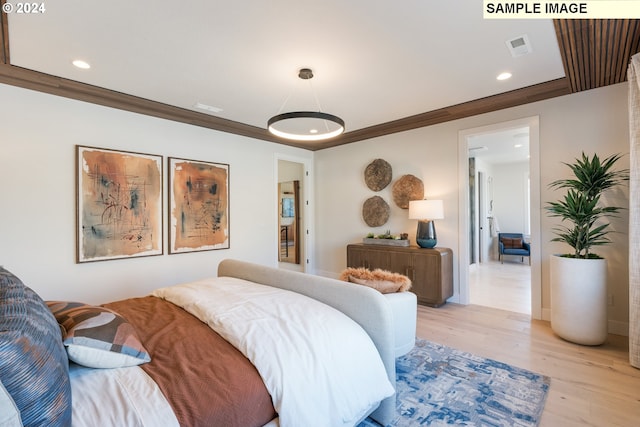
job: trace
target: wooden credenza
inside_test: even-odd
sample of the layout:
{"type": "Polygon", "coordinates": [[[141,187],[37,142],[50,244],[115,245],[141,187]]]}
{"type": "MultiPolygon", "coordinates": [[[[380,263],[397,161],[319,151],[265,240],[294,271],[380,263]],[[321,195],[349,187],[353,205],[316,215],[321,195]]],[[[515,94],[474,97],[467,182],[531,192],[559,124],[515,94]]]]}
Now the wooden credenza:
{"type": "Polygon", "coordinates": [[[347,248],[347,267],[364,267],[372,270],[378,268],[406,275],[413,281],[411,291],[416,294],[420,304],[436,307],[443,305],[453,294],[453,254],[451,249],[439,247],[428,249],[417,247],[400,247],[380,245],[350,244],[347,248]]]}

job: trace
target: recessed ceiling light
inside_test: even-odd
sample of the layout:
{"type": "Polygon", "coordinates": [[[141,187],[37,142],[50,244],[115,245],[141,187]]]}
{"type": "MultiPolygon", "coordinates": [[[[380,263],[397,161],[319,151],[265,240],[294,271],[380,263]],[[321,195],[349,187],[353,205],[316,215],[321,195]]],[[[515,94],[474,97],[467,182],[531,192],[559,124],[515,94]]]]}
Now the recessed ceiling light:
{"type": "Polygon", "coordinates": [[[512,77],[512,74],[508,72],[503,72],[497,76],[497,80],[503,81],[501,80],[506,80],[512,77]]]}
{"type": "Polygon", "coordinates": [[[71,63],[76,67],[82,69],[87,69],[91,68],[90,64],[85,61],[81,60],[75,60],[71,63]]]}
{"type": "Polygon", "coordinates": [[[523,144],[514,144],[514,148],[519,148],[523,147],[523,144]]]}

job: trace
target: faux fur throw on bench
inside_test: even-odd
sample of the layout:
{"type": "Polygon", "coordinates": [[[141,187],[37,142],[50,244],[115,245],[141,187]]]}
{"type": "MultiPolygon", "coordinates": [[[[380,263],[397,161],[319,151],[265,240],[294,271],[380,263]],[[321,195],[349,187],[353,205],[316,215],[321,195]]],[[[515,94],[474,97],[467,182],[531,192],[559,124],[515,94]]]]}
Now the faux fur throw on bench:
{"type": "Polygon", "coordinates": [[[388,293],[401,292],[408,291],[411,286],[411,281],[407,276],[380,269],[376,269],[372,271],[365,268],[348,268],[340,274],[340,280],[354,283],[370,287],[377,290],[383,294],[388,293]]]}

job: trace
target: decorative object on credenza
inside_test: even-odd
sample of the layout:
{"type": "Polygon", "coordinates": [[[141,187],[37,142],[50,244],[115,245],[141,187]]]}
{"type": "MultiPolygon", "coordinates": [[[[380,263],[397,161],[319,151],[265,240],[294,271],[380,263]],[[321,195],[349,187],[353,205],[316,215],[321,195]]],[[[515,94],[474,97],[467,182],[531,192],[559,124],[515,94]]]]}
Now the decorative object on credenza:
{"type": "Polygon", "coordinates": [[[424,186],[422,180],[412,175],[402,175],[393,185],[392,189],[393,199],[397,206],[403,209],[408,209],[410,200],[419,200],[424,198],[424,186]]]}
{"type": "Polygon", "coordinates": [[[174,158],[169,158],[169,254],[219,249],[226,249],[230,248],[229,237],[229,165],[225,164],[174,158]]]}
{"type": "Polygon", "coordinates": [[[390,246],[409,246],[410,242],[408,238],[408,234],[404,233],[399,235],[391,234],[390,230],[387,230],[386,233],[377,235],[373,233],[369,233],[364,239],[363,237],[363,243],[366,244],[387,245],[390,246]]]}
{"type": "Polygon", "coordinates": [[[78,263],[145,256],[158,255],[163,254],[163,219],[162,156],[82,146],[76,146],[76,162],[77,248],[76,259],[78,263]]]}
{"type": "MultiPolygon", "coordinates": [[[[346,125],[342,119],[334,115],[326,113],[320,111],[320,104],[311,84],[311,80],[314,76],[312,70],[308,68],[303,68],[299,70],[298,77],[303,80],[308,81],[316,103],[316,107],[317,111],[299,111],[284,113],[279,113],[275,116],[269,119],[267,125],[269,132],[282,138],[300,141],[317,141],[329,139],[339,135],[343,133],[346,125]]],[[[280,110],[283,109],[289,98],[288,97],[280,110]]]]}
{"type": "Polygon", "coordinates": [[[367,187],[373,191],[379,191],[387,187],[387,185],[392,181],[392,168],[389,163],[382,159],[375,159],[365,168],[364,177],[367,187]]]}
{"type": "Polygon", "coordinates": [[[421,248],[431,248],[435,247],[437,243],[437,239],[434,220],[444,218],[443,200],[415,200],[410,202],[409,207],[409,219],[418,219],[416,242],[421,248]]]}
{"type": "Polygon", "coordinates": [[[386,201],[380,196],[373,196],[365,201],[363,205],[362,214],[364,220],[367,225],[371,227],[376,227],[384,225],[388,221],[390,214],[390,207],[386,201]]]}

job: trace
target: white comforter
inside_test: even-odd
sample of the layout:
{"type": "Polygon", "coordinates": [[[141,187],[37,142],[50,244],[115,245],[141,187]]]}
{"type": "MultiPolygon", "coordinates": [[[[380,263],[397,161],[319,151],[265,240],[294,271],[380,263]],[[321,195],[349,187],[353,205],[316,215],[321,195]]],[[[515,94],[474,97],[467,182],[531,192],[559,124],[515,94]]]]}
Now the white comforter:
{"type": "Polygon", "coordinates": [[[155,382],[138,366],[113,369],[97,369],[84,367],[71,363],[69,370],[70,374],[72,394],[72,427],[98,427],[148,426],[179,427],[179,423],[165,397],[155,382]]]}
{"type": "Polygon", "coordinates": [[[155,290],[153,295],[167,300],[181,307],[207,324],[244,354],[256,367],[270,393],[282,427],[316,426],[323,427],[353,426],[378,405],[380,401],[394,393],[381,360],[371,339],[359,325],[342,313],[320,302],[299,294],[234,278],[220,277],[155,290]]]}

